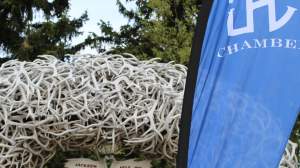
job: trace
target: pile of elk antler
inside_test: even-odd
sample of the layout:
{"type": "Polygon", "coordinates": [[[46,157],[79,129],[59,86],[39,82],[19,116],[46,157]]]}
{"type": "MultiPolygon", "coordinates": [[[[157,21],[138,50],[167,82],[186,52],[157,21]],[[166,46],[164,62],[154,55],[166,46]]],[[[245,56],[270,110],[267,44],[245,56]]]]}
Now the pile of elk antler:
{"type": "MultiPolygon", "coordinates": [[[[159,63],[154,60],[140,61],[133,56],[128,54],[121,55],[105,54],[90,56],[92,55],[73,56],[69,61],[63,62],[52,56],[43,56],[33,62],[23,62],[15,60],[4,63],[0,69],[0,167],[42,167],[55,153],[58,148],[65,150],[84,149],[91,149],[103,152],[108,146],[111,153],[115,153],[125,149],[158,155],[165,158],[174,159],[176,155],[179,128],[178,124],[180,117],[187,70],[186,66],[170,63],[159,63]]],[[[290,147],[282,162],[288,166],[295,159],[295,149],[290,147]]]]}

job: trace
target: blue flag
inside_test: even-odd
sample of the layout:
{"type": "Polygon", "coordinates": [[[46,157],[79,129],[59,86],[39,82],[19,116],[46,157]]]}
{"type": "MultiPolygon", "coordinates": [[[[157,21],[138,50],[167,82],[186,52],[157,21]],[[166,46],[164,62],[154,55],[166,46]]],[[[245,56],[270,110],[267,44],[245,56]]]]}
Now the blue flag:
{"type": "MultiPolygon", "coordinates": [[[[200,62],[195,83],[194,93],[184,97],[192,96],[191,121],[183,119],[181,125],[185,127],[190,124],[187,134],[181,132],[181,136],[188,135],[188,142],[185,142],[182,136],[179,143],[188,143],[188,152],[184,153],[183,147],[179,146],[179,156],[187,155],[187,157],[178,157],[178,159],[188,159],[184,163],[177,162],[177,167],[186,168],[278,168],[280,161],[300,108],[300,1],[294,0],[215,0],[211,8],[201,52],[200,62]]],[[[184,114],[190,111],[184,109],[184,114]]]]}

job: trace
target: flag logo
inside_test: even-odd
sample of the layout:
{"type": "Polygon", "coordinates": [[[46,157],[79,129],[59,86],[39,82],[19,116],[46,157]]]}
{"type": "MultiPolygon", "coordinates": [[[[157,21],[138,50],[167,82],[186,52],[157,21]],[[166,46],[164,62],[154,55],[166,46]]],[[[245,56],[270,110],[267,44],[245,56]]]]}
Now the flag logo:
{"type": "MultiPolygon", "coordinates": [[[[228,35],[231,36],[236,36],[248,33],[252,33],[255,31],[254,28],[255,19],[254,18],[254,13],[257,9],[268,6],[269,24],[269,32],[272,32],[277,30],[281,28],[286,24],[289,22],[289,21],[293,16],[297,10],[296,8],[287,5],[287,9],[283,16],[279,19],[277,19],[275,1],[273,0],[258,0],[260,1],[254,0],[246,0],[246,21],[247,25],[244,27],[234,29],[234,18],[236,18],[234,13],[235,9],[236,8],[231,8],[229,12],[228,20],[227,21],[228,35]]],[[[233,4],[233,0],[229,0],[229,3],[233,4]]]]}

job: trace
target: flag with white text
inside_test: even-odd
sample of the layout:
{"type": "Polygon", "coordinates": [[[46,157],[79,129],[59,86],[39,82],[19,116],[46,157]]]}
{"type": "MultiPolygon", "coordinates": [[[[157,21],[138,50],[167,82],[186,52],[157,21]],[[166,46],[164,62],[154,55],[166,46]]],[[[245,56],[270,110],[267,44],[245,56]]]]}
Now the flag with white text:
{"type": "MultiPolygon", "coordinates": [[[[198,57],[199,65],[194,74],[188,74],[196,76],[194,87],[186,88],[185,97],[181,125],[182,131],[180,135],[189,137],[180,137],[179,148],[179,155],[177,163],[177,168],[277,168],[284,152],[285,147],[297,117],[300,105],[300,1],[294,0],[214,0],[210,10],[204,39],[195,38],[194,44],[202,44],[198,48],[194,46],[193,50],[200,50],[198,57]],[[187,150],[182,149],[186,143],[187,150]]],[[[198,25],[197,29],[201,29],[203,25],[198,25]]],[[[194,80],[190,77],[190,82],[194,80]]]]}

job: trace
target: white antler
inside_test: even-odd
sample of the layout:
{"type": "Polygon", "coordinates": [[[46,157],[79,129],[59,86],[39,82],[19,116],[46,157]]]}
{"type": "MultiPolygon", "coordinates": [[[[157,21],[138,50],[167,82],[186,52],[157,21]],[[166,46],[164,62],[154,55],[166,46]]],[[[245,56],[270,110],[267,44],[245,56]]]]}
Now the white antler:
{"type": "MultiPolygon", "coordinates": [[[[72,61],[68,63],[59,60],[52,56],[45,55],[33,62],[22,62],[14,60],[1,64],[0,73],[0,167],[27,167],[31,168],[42,167],[48,160],[54,156],[58,147],[64,150],[81,149],[95,149],[102,153],[117,153],[121,150],[137,151],[141,153],[154,154],[174,161],[177,151],[177,145],[179,129],[179,122],[181,111],[187,70],[186,66],[170,63],[158,63],[156,59],[145,61],[141,61],[129,54],[120,55],[104,54],[98,55],[79,55],[71,57],[72,61]]],[[[295,168],[298,162],[295,155],[296,145],[291,143],[288,147],[282,162],[282,167],[295,168]]]]}

